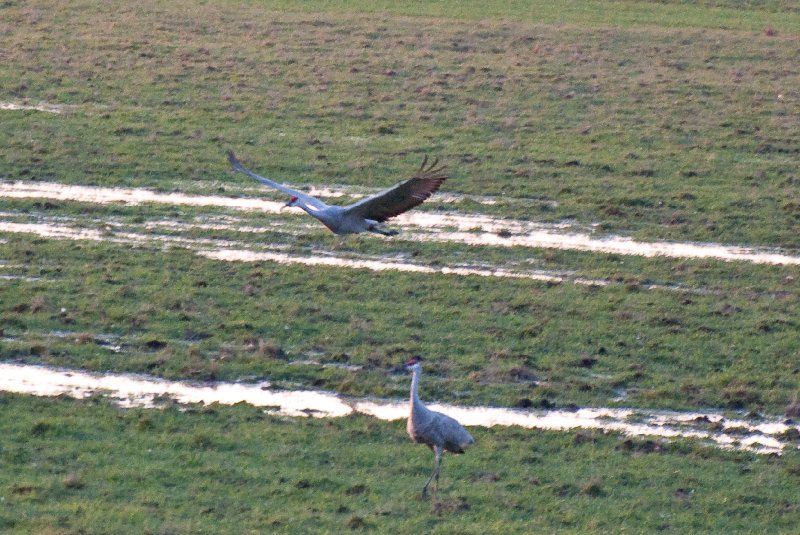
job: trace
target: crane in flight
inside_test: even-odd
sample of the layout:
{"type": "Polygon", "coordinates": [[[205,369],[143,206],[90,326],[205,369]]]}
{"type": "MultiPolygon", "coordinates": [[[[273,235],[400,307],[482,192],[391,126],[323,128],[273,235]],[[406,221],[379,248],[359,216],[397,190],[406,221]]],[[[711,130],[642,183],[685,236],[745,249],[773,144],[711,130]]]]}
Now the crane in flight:
{"type": "Polygon", "coordinates": [[[437,489],[442,456],[444,451],[459,454],[464,453],[466,447],[474,443],[474,439],[461,424],[454,419],[444,414],[428,409],[419,398],[419,384],[422,370],[420,357],[416,356],[406,362],[406,369],[412,372],[412,377],[410,393],[410,412],[407,422],[407,431],[413,441],[427,445],[433,452],[435,456],[434,470],[422,489],[422,496],[426,498],[429,484],[434,481],[437,489]]]}
{"type": "Polygon", "coordinates": [[[420,204],[432,195],[448,177],[445,173],[446,166],[437,166],[438,158],[427,167],[427,155],[414,176],[387,190],[365,198],[347,206],[329,205],[310,195],[254,173],[242,165],[232,151],[228,151],[228,159],[234,170],[243,173],[268,186],[290,195],[290,200],[285,206],[297,206],[321,222],[335,234],[344,234],[372,232],[388,236],[397,235],[397,231],[384,228],[380,224],[420,204]]]}

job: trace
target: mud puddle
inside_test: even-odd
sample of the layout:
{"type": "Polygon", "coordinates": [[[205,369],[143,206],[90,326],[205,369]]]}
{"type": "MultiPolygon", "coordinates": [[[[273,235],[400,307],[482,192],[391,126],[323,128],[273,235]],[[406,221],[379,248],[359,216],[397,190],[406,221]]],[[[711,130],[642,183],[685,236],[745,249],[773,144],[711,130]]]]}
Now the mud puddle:
{"type": "MultiPolygon", "coordinates": [[[[572,224],[546,225],[526,221],[503,219],[486,216],[435,213],[416,210],[399,216],[391,222],[406,229],[406,234],[394,239],[406,239],[461,243],[474,246],[518,247],[557,249],[639,256],[702,259],[708,258],[729,261],[741,261],[764,264],[800,265],[800,257],[788,255],[781,251],[710,243],[676,242],[644,242],[621,236],[608,236],[598,237],[586,232],[571,232],[572,224]]],[[[43,198],[98,203],[126,203],[132,205],[147,203],[224,207],[237,210],[279,213],[284,203],[251,198],[241,198],[173,193],[161,193],[143,189],[108,188],[46,183],[15,183],[0,183],[0,197],[19,198],[43,198]]],[[[300,209],[293,209],[294,213],[301,214],[300,209]]]]}
{"type": "MultiPolygon", "coordinates": [[[[67,223],[78,224],[77,220],[53,222],[21,223],[0,220],[0,232],[27,233],[49,238],[111,242],[142,246],[159,242],[163,247],[179,247],[193,250],[199,255],[211,259],[230,262],[251,262],[268,261],[282,264],[333,267],[352,269],[364,269],[377,272],[384,271],[398,271],[415,273],[524,279],[556,284],[569,283],[587,286],[608,286],[617,283],[604,279],[594,279],[577,276],[573,273],[538,270],[511,269],[494,265],[467,265],[433,266],[400,261],[383,257],[343,257],[327,252],[318,252],[312,255],[301,255],[282,252],[289,246],[282,244],[273,244],[257,249],[248,248],[244,243],[206,238],[191,238],[173,235],[157,234],[144,234],[125,231],[125,226],[110,222],[103,223],[104,229],[71,227],[67,223]]],[[[256,233],[272,230],[265,227],[254,227],[238,226],[234,223],[183,223],[167,221],[155,221],[140,225],[146,230],[190,231],[196,229],[219,230],[234,230],[247,233],[256,233]]],[[[648,284],[645,289],[707,294],[709,290],[698,288],[686,288],[678,285],[648,284]]]]}
{"type": "Polygon", "coordinates": [[[609,282],[602,280],[594,279],[574,278],[543,272],[534,272],[514,271],[498,268],[464,266],[438,267],[394,261],[363,259],[350,259],[327,256],[296,256],[274,252],[262,252],[243,249],[217,249],[219,250],[198,251],[199,255],[216,260],[249,262],[268,261],[283,264],[299,264],[311,266],[341,267],[353,269],[364,269],[372,271],[397,271],[417,273],[467,276],[468,275],[505,278],[518,278],[557,283],[569,281],[575,284],[594,286],[605,286],[609,282]]]}
{"type": "MultiPolygon", "coordinates": [[[[267,261],[283,264],[336,267],[352,269],[366,269],[372,271],[396,271],[463,276],[468,275],[525,279],[556,283],[571,282],[575,284],[595,286],[605,286],[609,282],[598,279],[589,279],[542,271],[517,271],[487,266],[470,266],[466,265],[437,267],[389,260],[378,258],[343,258],[329,255],[323,256],[310,256],[294,255],[274,250],[261,251],[244,248],[244,244],[222,240],[187,238],[176,236],[115,232],[111,226],[103,230],[78,228],[48,223],[20,223],[0,221],[0,232],[21,233],[28,233],[50,238],[95,241],[104,241],[140,245],[151,243],[158,243],[192,249],[196,251],[198,255],[215,260],[248,262],[267,261]]],[[[219,230],[219,225],[212,226],[219,230]]]]}
{"type": "Polygon", "coordinates": [[[61,105],[42,102],[36,104],[32,104],[24,102],[0,102],[0,110],[5,111],[36,111],[59,114],[63,112],[68,107],[65,105],[61,105]]]}
{"type": "MultiPolygon", "coordinates": [[[[182,404],[233,404],[242,402],[265,408],[268,412],[291,416],[340,417],[356,413],[366,414],[383,420],[397,420],[407,416],[407,401],[348,399],[331,392],[272,390],[268,382],[252,384],[240,383],[196,383],[167,380],[140,375],[91,373],[77,370],[64,370],[24,364],[0,363],[0,390],[40,396],[54,396],[65,395],[79,399],[94,396],[103,396],[125,407],[157,407],[170,402],[182,404]]],[[[559,431],[578,429],[590,429],[619,433],[631,437],[652,437],[664,439],[689,438],[722,448],[747,450],[759,453],[781,453],[784,449],[798,447],[797,443],[788,437],[800,430],[799,425],[775,419],[728,419],[717,413],[683,413],[660,411],[650,412],[639,409],[589,408],[572,411],[534,411],[489,407],[467,407],[430,403],[430,408],[449,414],[467,426],[518,426],[526,428],[559,431]]]]}

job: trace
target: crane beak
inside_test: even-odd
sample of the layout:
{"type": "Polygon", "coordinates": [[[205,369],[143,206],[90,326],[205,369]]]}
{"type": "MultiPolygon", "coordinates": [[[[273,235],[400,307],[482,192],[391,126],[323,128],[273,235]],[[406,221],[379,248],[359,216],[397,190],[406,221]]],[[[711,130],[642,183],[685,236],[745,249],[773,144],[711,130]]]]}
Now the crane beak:
{"type": "Polygon", "coordinates": [[[299,199],[295,196],[292,196],[289,200],[285,205],[281,207],[281,210],[285,208],[293,206],[293,204],[299,199]]]}

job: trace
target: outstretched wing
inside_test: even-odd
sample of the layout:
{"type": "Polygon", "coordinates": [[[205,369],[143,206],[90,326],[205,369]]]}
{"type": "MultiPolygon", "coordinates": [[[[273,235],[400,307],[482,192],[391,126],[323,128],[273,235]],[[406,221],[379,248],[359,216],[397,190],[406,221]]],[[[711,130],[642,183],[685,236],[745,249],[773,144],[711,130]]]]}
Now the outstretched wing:
{"type": "Polygon", "coordinates": [[[232,150],[228,150],[228,159],[234,170],[246,174],[261,183],[302,200],[305,204],[313,206],[320,210],[324,209],[328,206],[322,201],[301,191],[289,187],[282,184],[256,174],[243,166],[237,158],[232,150]]]}
{"type": "Polygon", "coordinates": [[[361,200],[349,206],[344,210],[349,214],[357,215],[364,218],[381,222],[407,211],[420,204],[432,195],[448,177],[445,173],[446,166],[437,166],[438,158],[426,169],[427,157],[426,155],[422,164],[413,177],[385,191],[361,200]]]}

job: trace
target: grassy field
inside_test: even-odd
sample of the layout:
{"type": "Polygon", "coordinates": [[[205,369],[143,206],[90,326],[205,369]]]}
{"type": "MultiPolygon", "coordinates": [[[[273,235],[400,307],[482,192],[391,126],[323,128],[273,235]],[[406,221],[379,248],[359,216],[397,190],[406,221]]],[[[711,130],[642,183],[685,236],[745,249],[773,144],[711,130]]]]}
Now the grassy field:
{"type": "Polygon", "coordinates": [[[763,272],[763,290],[728,288],[706,294],[641,289],[636,281],[599,288],[568,283],[549,285],[533,281],[500,281],[474,277],[432,276],[257,264],[229,264],[201,258],[189,251],[139,248],[134,255],[120,255],[120,246],[27,239],[22,234],[4,248],[9,263],[26,267],[23,274],[46,281],[6,281],[10,301],[1,315],[7,335],[18,336],[4,345],[7,357],[58,366],[153,373],[173,378],[222,379],[265,376],[292,385],[318,386],[348,394],[404,397],[407,382],[387,381],[388,373],[412,354],[428,355],[428,392],[435,399],[457,399],[464,403],[513,405],[526,399],[559,404],[606,405],[626,391],[624,404],[647,407],[747,409],[781,413],[797,389],[797,296],[764,282],[780,268],[744,268],[737,278],[754,277],[763,272]],[[348,363],[361,369],[296,365],[311,355],[323,363],[348,363]],[[118,352],[97,345],[108,335],[126,351],[118,352]]]}
{"type": "MultiPolygon", "coordinates": [[[[0,180],[137,188],[234,197],[281,199],[229,170],[224,154],[229,147],[257,172],[298,185],[375,189],[391,185],[417,167],[424,153],[441,157],[452,172],[443,189],[461,200],[425,203],[419,210],[568,224],[599,236],[617,234],[643,240],[688,240],[800,251],[798,8],[791,2],[565,2],[419,2],[339,2],[80,2],[5,2],[0,5],[0,104],[57,106],[62,113],[0,110],[0,180]]],[[[0,231],[0,359],[200,380],[268,380],[283,388],[320,388],[354,396],[405,397],[409,378],[392,370],[411,354],[426,356],[424,398],[464,404],[702,409],[781,415],[798,400],[800,296],[796,266],[636,256],[369,237],[337,237],[297,216],[160,204],[128,205],[0,197],[1,221],[101,230],[109,242],[48,238],[0,231]],[[305,255],[407,259],[425,266],[480,265],[566,274],[561,282],[216,261],[196,254],[196,247],[153,241],[130,245],[110,240],[123,232],[229,242],[305,255]],[[603,287],[574,284],[576,278],[603,280],[603,287]],[[257,235],[241,227],[267,227],[257,235]]],[[[417,498],[432,461],[427,449],[409,444],[401,425],[362,417],[328,421],[272,417],[248,406],[124,411],[101,400],[43,399],[5,394],[0,397],[0,528],[16,533],[190,533],[394,531],[400,533],[792,532],[798,523],[798,451],[777,456],[721,451],[690,441],[659,442],[591,432],[554,433],[515,429],[473,429],[479,445],[463,457],[446,457],[442,493],[431,503],[417,498]]]]}
{"type": "Polygon", "coordinates": [[[504,429],[474,430],[479,445],[464,456],[445,458],[439,496],[432,501],[420,499],[419,491],[431,467],[432,454],[425,448],[410,446],[401,424],[385,424],[363,416],[325,421],[267,416],[250,406],[152,410],[121,410],[100,400],[76,401],[0,396],[0,421],[5,432],[0,453],[5,468],[0,474],[0,527],[15,533],[337,533],[361,531],[404,533],[661,532],[757,532],[792,533],[798,518],[796,495],[800,458],[796,452],[780,457],[725,452],[678,441],[666,445],[591,432],[549,433],[504,429]]]}
{"type": "MultiPolygon", "coordinates": [[[[604,230],[648,238],[716,241],[797,248],[800,217],[796,170],[798,139],[796,40],[800,14],[778,2],[774,11],[736,10],[737,18],[759,29],[722,30],[712,21],[705,27],[680,28],[679,9],[648,3],[629,3],[640,11],[648,9],[661,24],[583,26],[579,16],[574,23],[542,24],[530,9],[525,22],[406,17],[389,13],[362,15],[337,8],[322,13],[272,11],[261,3],[148,4],[123,2],[100,9],[90,2],[55,12],[30,1],[20,7],[4,7],[7,37],[0,80],[4,100],[48,101],[78,108],[57,117],[38,113],[5,114],[1,153],[5,178],[188,190],[247,180],[229,175],[223,153],[230,146],[259,170],[300,183],[389,185],[413,168],[425,153],[440,155],[453,167],[448,191],[558,202],[511,208],[505,214],[554,221],[569,219],[600,223],[604,230]]],[[[723,8],[705,9],[711,18],[723,8]]],[[[630,11],[607,9],[607,16],[630,11]]]]}

